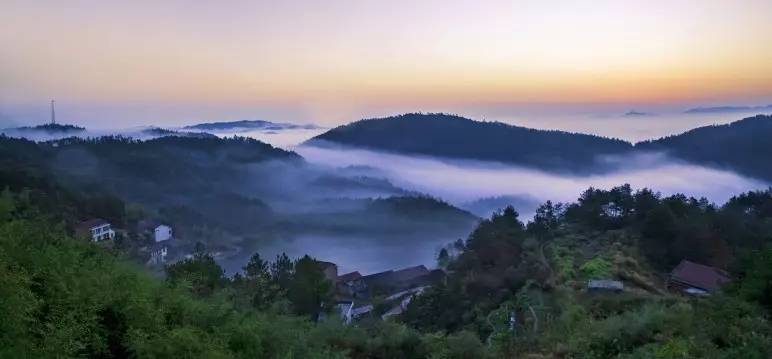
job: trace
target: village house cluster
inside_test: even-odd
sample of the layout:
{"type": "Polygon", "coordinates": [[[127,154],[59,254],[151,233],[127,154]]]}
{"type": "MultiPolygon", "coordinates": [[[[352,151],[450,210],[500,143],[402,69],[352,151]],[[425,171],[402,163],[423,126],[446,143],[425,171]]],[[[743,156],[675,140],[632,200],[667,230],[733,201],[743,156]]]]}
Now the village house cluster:
{"type": "MultiPolygon", "coordinates": [[[[151,219],[146,219],[139,222],[137,225],[136,233],[142,241],[153,243],[142,247],[139,250],[148,257],[145,265],[152,266],[161,266],[168,262],[170,255],[174,252],[182,253],[183,244],[174,238],[172,227],[159,221],[151,219]]],[[[87,238],[96,243],[111,243],[116,237],[116,233],[127,233],[112,228],[112,224],[105,220],[98,218],[81,221],[75,228],[75,235],[87,238]]]]}
{"type": "MultiPolygon", "coordinates": [[[[401,314],[413,299],[427,289],[445,280],[446,274],[442,269],[429,270],[423,265],[365,275],[356,271],[338,275],[338,265],[331,262],[317,261],[326,279],[335,284],[335,307],[344,322],[349,323],[374,314],[377,305],[381,306],[378,316],[383,319],[401,314]]],[[[691,296],[706,296],[718,290],[731,279],[727,272],[720,269],[686,260],[682,260],[669,275],[666,283],[669,290],[691,296]]],[[[185,246],[182,242],[174,238],[172,227],[157,220],[145,219],[138,223],[136,233],[143,241],[152,243],[139,249],[147,256],[146,265],[152,267],[164,266],[171,258],[184,256],[185,246]]],[[[116,231],[109,222],[103,219],[95,218],[80,222],[75,229],[76,234],[97,243],[113,241],[116,237],[116,231]]],[[[621,293],[626,290],[622,281],[606,278],[594,278],[587,282],[586,289],[587,293],[621,293]]]]}
{"type": "Polygon", "coordinates": [[[350,323],[373,314],[376,309],[376,302],[382,303],[387,309],[382,313],[377,313],[382,320],[402,313],[413,298],[421,293],[426,289],[444,280],[446,275],[444,271],[440,269],[430,270],[423,265],[414,266],[397,270],[389,270],[368,275],[362,275],[357,271],[338,275],[338,269],[335,263],[319,261],[319,265],[326,278],[335,284],[335,306],[340,316],[345,323],[350,323]]]}

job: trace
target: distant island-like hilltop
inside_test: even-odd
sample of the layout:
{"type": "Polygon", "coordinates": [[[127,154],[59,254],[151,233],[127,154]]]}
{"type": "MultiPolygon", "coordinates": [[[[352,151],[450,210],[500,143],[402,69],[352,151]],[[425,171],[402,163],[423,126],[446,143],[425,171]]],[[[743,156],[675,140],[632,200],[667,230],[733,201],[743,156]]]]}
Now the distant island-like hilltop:
{"type": "Polygon", "coordinates": [[[437,113],[431,114],[411,113],[398,116],[362,120],[334,128],[305,142],[310,145],[323,146],[330,143],[412,155],[422,155],[456,159],[501,162],[557,172],[588,173],[600,170],[595,160],[602,155],[621,154],[634,150],[632,144],[626,141],[593,135],[551,130],[540,130],[516,126],[498,122],[482,122],[454,115],[437,113]]]}
{"type": "Polygon", "coordinates": [[[683,113],[692,114],[719,113],[747,112],[759,112],[772,111],[772,104],[768,105],[756,106],[728,106],[706,107],[699,107],[688,109],[683,113]]]}
{"type": "Polygon", "coordinates": [[[311,124],[304,125],[288,123],[281,123],[259,120],[241,120],[239,121],[213,122],[196,124],[183,127],[186,129],[191,129],[207,131],[218,131],[241,130],[257,130],[276,131],[294,129],[318,129],[321,127],[311,124]]]}
{"type": "Polygon", "coordinates": [[[194,138],[215,138],[218,136],[204,132],[196,132],[178,131],[157,127],[153,127],[142,130],[142,133],[147,135],[160,137],[169,136],[185,137],[194,138]]]}
{"type": "Polygon", "coordinates": [[[640,117],[649,116],[653,116],[656,114],[651,113],[638,111],[634,110],[630,110],[624,114],[624,116],[631,117],[640,117]]]}

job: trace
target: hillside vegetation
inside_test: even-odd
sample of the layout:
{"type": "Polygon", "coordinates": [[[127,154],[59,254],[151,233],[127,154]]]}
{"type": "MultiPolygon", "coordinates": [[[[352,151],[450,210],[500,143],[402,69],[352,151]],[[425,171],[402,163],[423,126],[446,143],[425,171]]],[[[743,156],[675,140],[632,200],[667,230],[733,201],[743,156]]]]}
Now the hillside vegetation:
{"type": "Polygon", "coordinates": [[[716,125],[697,128],[681,134],[636,144],[636,149],[652,151],[663,151],[675,157],[691,162],[713,167],[728,169],[743,174],[772,182],[772,162],[769,157],[772,152],[772,115],[760,115],[723,125],[716,125]]]}
{"type": "Polygon", "coordinates": [[[261,244],[301,233],[358,234],[368,237],[383,233],[429,238],[460,235],[469,231],[477,220],[475,216],[436,199],[403,190],[384,180],[310,166],[298,155],[249,138],[185,137],[172,135],[144,141],[120,137],[104,137],[92,139],[71,138],[42,143],[0,136],[0,175],[7,174],[6,181],[16,187],[23,186],[28,179],[17,175],[39,178],[54,178],[62,187],[101,203],[91,216],[105,218],[119,228],[132,229],[144,218],[158,218],[173,226],[177,237],[192,245],[197,242],[227,250],[237,246],[249,250],[261,244]],[[118,206],[114,198],[122,199],[127,205],[118,206]]]}
{"type": "Polygon", "coordinates": [[[632,150],[632,145],[624,141],[583,134],[554,131],[537,130],[494,122],[479,122],[458,116],[443,114],[425,114],[414,113],[391,117],[361,120],[335,128],[310,140],[310,144],[324,144],[324,141],[345,145],[400,153],[472,160],[493,161],[538,168],[554,172],[591,172],[597,164],[595,159],[601,155],[626,153],[632,150]]]}
{"type": "MultiPolygon", "coordinates": [[[[123,259],[120,250],[111,250],[68,235],[56,213],[49,213],[40,205],[51,202],[49,198],[32,195],[51,188],[36,188],[16,192],[6,189],[0,196],[0,353],[1,358],[85,357],[97,358],[396,358],[454,354],[469,357],[483,356],[483,347],[475,338],[464,335],[425,335],[399,324],[379,323],[368,328],[345,327],[334,321],[316,324],[310,320],[309,308],[318,308],[330,287],[312,259],[305,257],[295,261],[280,256],[269,269],[256,256],[245,268],[245,275],[227,279],[210,255],[202,252],[189,259],[167,267],[167,280],[154,279],[137,266],[123,259]]],[[[78,208],[62,199],[56,203],[59,207],[78,208]]]]}
{"type": "Polygon", "coordinates": [[[402,319],[408,324],[423,331],[474,332],[489,345],[492,352],[505,357],[636,358],[765,358],[772,355],[772,326],[770,322],[772,263],[772,190],[742,194],[720,208],[703,199],[688,198],[681,195],[663,197],[649,190],[633,191],[626,185],[607,191],[588,188],[575,203],[563,204],[546,203],[540,207],[533,222],[524,224],[512,208],[507,208],[480,224],[464,243],[455,243],[444,261],[450,273],[445,284],[434,287],[412,301],[402,319]],[[666,289],[667,274],[683,259],[733,270],[735,281],[722,292],[703,298],[689,298],[666,289]],[[607,279],[621,281],[625,286],[622,292],[590,293],[585,288],[589,279],[607,279]]]}
{"type": "Polygon", "coordinates": [[[589,189],[574,203],[541,205],[534,221],[525,225],[510,206],[482,222],[466,239],[452,244],[440,264],[450,270],[448,280],[416,297],[402,316],[388,322],[373,318],[346,327],[338,322],[331,307],[331,286],[311,257],[293,260],[283,255],[270,262],[255,254],[239,274],[229,278],[205,250],[166,268],[166,280],[155,279],[125,259],[121,247],[106,247],[69,236],[61,213],[81,214],[81,198],[43,179],[21,188],[3,190],[0,200],[0,357],[122,357],[411,358],[561,357],[576,358],[767,358],[772,352],[772,325],[769,321],[772,287],[772,191],[750,192],[736,197],[722,207],[682,196],[662,197],[646,189],[634,192],[626,185],[607,191],[589,189]],[[682,257],[713,265],[727,264],[736,281],[723,292],[704,298],[689,298],[667,292],[662,275],[682,257]],[[625,282],[625,293],[590,294],[583,290],[587,278],[613,278],[625,282]],[[329,317],[317,323],[321,311],[329,317]]]}

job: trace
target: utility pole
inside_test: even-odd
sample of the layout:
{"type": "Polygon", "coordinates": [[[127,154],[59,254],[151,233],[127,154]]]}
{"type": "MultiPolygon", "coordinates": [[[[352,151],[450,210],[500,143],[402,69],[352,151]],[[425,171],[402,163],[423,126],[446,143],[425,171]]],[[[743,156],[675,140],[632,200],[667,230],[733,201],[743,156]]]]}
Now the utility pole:
{"type": "Polygon", "coordinates": [[[56,124],[55,104],[55,100],[52,99],[51,102],[51,124],[56,124]]]}

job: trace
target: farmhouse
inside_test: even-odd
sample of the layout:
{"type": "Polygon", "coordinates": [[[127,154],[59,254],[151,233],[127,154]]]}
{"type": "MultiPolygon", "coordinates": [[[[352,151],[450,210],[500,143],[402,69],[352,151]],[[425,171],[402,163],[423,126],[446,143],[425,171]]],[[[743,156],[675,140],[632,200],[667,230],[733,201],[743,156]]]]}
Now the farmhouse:
{"type": "Polygon", "coordinates": [[[731,281],[728,273],[718,268],[696,263],[686,260],[682,260],[676,268],[671,273],[668,282],[668,288],[688,294],[693,295],[706,295],[719,289],[723,285],[731,281]]]}
{"type": "Polygon", "coordinates": [[[172,229],[169,225],[161,224],[154,228],[154,238],[155,242],[160,242],[170,240],[172,237],[172,229]]]}
{"type": "Polygon", "coordinates": [[[110,223],[102,219],[91,219],[82,222],[76,226],[76,235],[83,236],[91,239],[91,241],[96,242],[114,239],[115,233],[110,223]]]}

